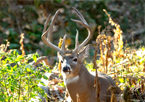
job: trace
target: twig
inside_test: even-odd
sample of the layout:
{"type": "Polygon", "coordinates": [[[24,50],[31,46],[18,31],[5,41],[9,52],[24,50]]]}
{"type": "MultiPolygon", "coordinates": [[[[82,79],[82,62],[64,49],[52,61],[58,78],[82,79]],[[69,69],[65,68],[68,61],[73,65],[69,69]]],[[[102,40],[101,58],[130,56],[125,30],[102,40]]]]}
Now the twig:
{"type": "Polygon", "coordinates": [[[38,60],[36,62],[34,61],[28,64],[34,65],[32,66],[35,66],[43,62],[44,61],[46,65],[48,65],[51,69],[52,67],[53,66],[49,63],[48,56],[42,56],[36,59],[38,60]]]}
{"type": "Polygon", "coordinates": [[[119,63],[112,66],[109,67],[115,67],[121,65],[127,64],[129,61],[129,59],[126,59],[124,60],[119,63]]]}
{"type": "Polygon", "coordinates": [[[94,85],[96,88],[96,99],[95,97],[96,101],[96,102],[100,102],[100,98],[99,100],[100,94],[100,89],[98,77],[97,67],[96,60],[97,53],[98,43],[97,44],[95,47],[95,49],[93,59],[93,68],[96,69],[96,76],[95,80],[94,85]]]}
{"type": "Polygon", "coordinates": [[[116,86],[111,86],[107,89],[111,91],[111,102],[117,102],[116,95],[115,96],[116,86]]]}
{"type": "Polygon", "coordinates": [[[129,36],[127,35],[129,34],[123,34],[128,36],[125,36],[125,39],[129,39],[127,41],[131,39],[137,35],[142,34],[144,31],[145,33],[145,29],[140,29],[132,32],[134,33],[129,36]]]}

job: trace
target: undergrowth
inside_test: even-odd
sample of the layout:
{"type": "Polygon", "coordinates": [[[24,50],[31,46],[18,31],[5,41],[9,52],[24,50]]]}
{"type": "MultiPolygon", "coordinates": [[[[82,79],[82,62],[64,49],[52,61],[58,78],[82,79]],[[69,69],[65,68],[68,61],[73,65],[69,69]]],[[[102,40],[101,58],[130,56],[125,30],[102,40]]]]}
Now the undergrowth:
{"type": "MultiPolygon", "coordinates": [[[[99,36],[96,39],[96,44],[92,45],[95,47],[97,46],[100,54],[98,54],[94,57],[99,57],[99,61],[98,59],[96,60],[98,71],[108,74],[115,80],[117,85],[122,89],[120,90],[124,90],[126,86],[128,86],[130,90],[131,88],[140,87],[141,89],[141,93],[144,94],[145,92],[145,86],[144,88],[145,82],[145,47],[141,47],[141,48],[137,50],[132,48],[124,48],[123,50],[123,44],[122,31],[119,25],[114,22],[113,21],[110,16],[107,12],[108,11],[104,10],[108,16],[110,25],[105,29],[105,32],[100,30],[101,29],[100,25],[98,28],[99,32],[99,36]],[[109,31],[111,26],[114,26],[113,32],[115,34],[112,36],[108,34],[109,31]]],[[[32,60],[36,61],[39,56],[37,53],[33,54],[25,55],[25,52],[23,42],[24,37],[22,33],[20,41],[22,54],[19,54],[17,50],[9,50],[8,52],[7,48],[9,44],[8,40],[6,45],[2,44],[0,47],[0,96],[0,100],[4,102],[27,102],[32,98],[34,98],[40,94],[41,95],[46,97],[46,93],[39,87],[38,86],[39,83],[43,84],[40,79],[42,78],[46,79],[48,78],[44,75],[43,75],[45,71],[49,72],[49,67],[44,65],[40,67],[36,68],[30,64],[29,65],[30,59],[32,62],[32,60]]],[[[86,66],[89,70],[94,71],[93,67],[93,63],[89,63],[85,62],[86,66]]],[[[124,99],[126,99],[127,95],[125,96],[126,93],[124,93],[124,99]]],[[[64,86],[64,84],[60,83],[62,86],[64,86]]]]}
{"type": "MultiPolygon", "coordinates": [[[[45,85],[41,82],[41,78],[47,79],[48,78],[44,75],[43,75],[45,71],[49,71],[49,67],[44,65],[40,68],[38,67],[37,69],[28,62],[33,60],[36,61],[39,56],[37,53],[26,55],[25,56],[23,46],[21,46],[22,54],[19,54],[17,50],[14,49],[12,50],[7,51],[7,47],[9,46],[9,42],[8,41],[6,45],[2,44],[0,47],[0,101],[5,102],[27,102],[33,98],[34,98],[35,100],[36,96],[41,95],[45,97],[46,97],[46,93],[37,85],[40,83],[43,85],[45,85]]],[[[22,42],[24,41],[21,41],[21,45],[23,45],[22,42]]]]}

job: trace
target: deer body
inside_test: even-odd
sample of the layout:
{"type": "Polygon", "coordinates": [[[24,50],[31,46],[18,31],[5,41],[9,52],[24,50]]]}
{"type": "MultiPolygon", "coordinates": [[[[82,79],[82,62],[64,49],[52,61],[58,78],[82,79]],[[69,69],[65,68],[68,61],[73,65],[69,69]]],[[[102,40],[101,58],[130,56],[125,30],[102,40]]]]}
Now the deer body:
{"type": "MultiPolygon", "coordinates": [[[[67,75],[62,74],[64,79],[64,83],[65,83],[67,89],[70,96],[73,101],[73,102],[77,102],[77,94],[78,96],[79,102],[96,102],[95,98],[96,96],[96,88],[94,88],[95,76],[94,76],[88,72],[88,71],[84,65],[82,64],[84,63],[78,63],[77,69],[80,69],[76,71],[75,72],[76,75],[75,76],[72,72],[73,75],[69,74],[68,77],[66,77],[67,75]]],[[[112,79],[112,78],[102,73],[98,73],[99,82],[100,86],[100,100],[106,102],[110,102],[111,94],[111,92],[107,90],[110,85],[115,86],[115,82],[112,79]]],[[[120,91],[119,87],[116,92],[118,95],[120,91]]],[[[71,64],[70,67],[72,67],[71,64]]]]}
{"type": "MultiPolygon", "coordinates": [[[[43,42],[50,47],[58,52],[58,57],[61,63],[61,71],[64,81],[65,84],[69,94],[73,102],[77,102],[79,98],[79,102],[95,102],[96,92],[96,88],[94,88],[95,76],[91,75],[83,64],[83,60],[89,55],[88,50],[89,50],[89,46],[84,47],[90,39],[92,35],[92,32],[90,27],[82,15],[77,9],[73,8],[80,19],[80,20],[81,21],[72,19],[72,21],[73,21],[82,25],[87,28],[88,32],[88,36],[79,46],[78,41],[78,30],[76,36],[76,40],[75,49],[73,50],[68,50],[65,48],[65,44],[66,34],[63,38],[63,40],[61,48],[55,45],[50,42],[50,37],[52,33],[54,22],[59,12],[59,10],[56,12],[48,29],[46,30],[48,22],[50,18],[50,14],[49,16],[44,27],[42,38],[43,42]],[[47,38],[46,36],[47,34],[47,38]]],[[[115,82],[108,76],[102,73],[99,73],[98,75],[100,87],[100,100],[106,102],[110,102],[111,92],[107,90],[110,85],[114,86],[115,84],[115,82]]],[[[117,93],[121,92],[120,91],[119,87],[117,90],[117,93]]]]}

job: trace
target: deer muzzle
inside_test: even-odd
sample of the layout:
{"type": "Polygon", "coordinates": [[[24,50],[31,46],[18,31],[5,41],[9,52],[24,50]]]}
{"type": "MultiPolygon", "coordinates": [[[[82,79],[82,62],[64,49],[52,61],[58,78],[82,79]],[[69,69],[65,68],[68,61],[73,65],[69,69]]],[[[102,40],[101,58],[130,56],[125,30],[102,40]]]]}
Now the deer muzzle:
{"type": "Polygon", "coordinates": [[[62,67],[64,68],[62,69],[64,73],[70,72],[69,73],[70,75],[71,69],[69,66],[64,66],[66,67],[62,67]]]}

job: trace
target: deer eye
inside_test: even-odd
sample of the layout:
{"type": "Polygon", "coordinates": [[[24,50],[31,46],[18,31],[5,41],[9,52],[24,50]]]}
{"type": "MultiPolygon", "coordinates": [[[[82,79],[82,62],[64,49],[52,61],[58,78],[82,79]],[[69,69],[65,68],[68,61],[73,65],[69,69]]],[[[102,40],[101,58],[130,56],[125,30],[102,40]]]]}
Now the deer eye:
{"type": "Polygon", "coordinates": [[[63,63],[63,60],[61,60],[61,63],[63,63]]]}
{"type": "Polygon", "coordinates": [[[74,58],[73,61],[77,62],[77,58],[74,58]]]}

